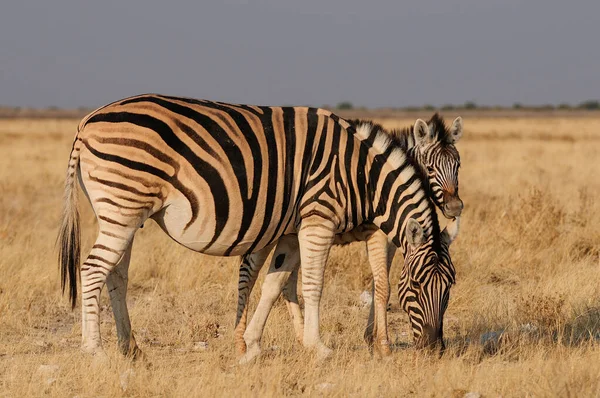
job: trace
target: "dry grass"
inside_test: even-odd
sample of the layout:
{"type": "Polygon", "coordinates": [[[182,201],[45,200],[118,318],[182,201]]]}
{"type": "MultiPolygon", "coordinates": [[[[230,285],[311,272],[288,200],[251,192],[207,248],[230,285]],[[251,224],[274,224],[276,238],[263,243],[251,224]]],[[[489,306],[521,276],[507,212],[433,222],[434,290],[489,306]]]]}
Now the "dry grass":
{"type": "MultiPolygon", "coordinates": [[[[391,337],[398,344],[390,359],[371,359],[361,338],[368,311],[359,305],[359,295],[370,283],[363,244],[334,250],[328,265],[323,307],[322,335],[335,352],[331,360],[320,364],[295,342],[285,307],[279,302],[267,325],[263,345],[267,350],[256,365],[237,367],[232,336],[237,278],[237,259],[205,257],[177,246],[150,222],[137,234],[131,267],[129,305],[136,337],[149,360],[131,364],[116,352],[116,334],[107,296],[103,293],[102,334],[111,362],[109,366],[98,365],[79,352],[80,327],[78,310],[72,312],[60,292],[54,245],[61,205],[62,185],[76,120],[0,120],[0,396],[211,396],[218,395],[435,396],[460,397],[471,391],[487,396],[591,396],[600,394],[600,202],[595,200],[600,188],[600,119],[589,118],[488,119],[474,116],[465,120],[466,134],[458,146],[462,156],[461,195],[466,204],[460,236],[451,250],[458,273],[445,323],[449,349],[441,360],[410,349],[407,320],[393,297],[390,318],[391,337]],[[208,341],[208,349],[195,349],[194,342],[208,341]]],[[[91,247],[96,229],[88,204],[83,207],[85,251],[91,247]]],[[[389,127],[410,124],[413,120],[379,120],[389,127]]],[[[400,259],[396,259],[392,282],[397,280],[400,259]]]]}

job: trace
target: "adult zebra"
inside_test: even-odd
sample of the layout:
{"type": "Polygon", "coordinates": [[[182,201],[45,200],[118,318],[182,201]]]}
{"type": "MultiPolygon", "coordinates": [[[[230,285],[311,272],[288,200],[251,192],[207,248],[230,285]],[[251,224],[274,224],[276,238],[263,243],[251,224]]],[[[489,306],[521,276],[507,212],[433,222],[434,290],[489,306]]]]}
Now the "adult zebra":
{"type": "MultiPolygon", "coordinates": [[[[247,304],[250,293],[260,270],[270,252],[269,248],[243,256],[239,271],[238,302],[235,334],[235,342],[239,354],[244,354],[242,361],[247,362],[259,354],[262,332],[271,307],[279,295],[283,284],[283,295],[292,319],[297,338],[302,342],[303,320],[296,293],[297,273],[300,261],[297,242],[287,236],[279,243],[273,256],[269,275],[263,284],[263,292],[255,314],[246,332],[247,304]]],[[[404,129],[385,132],[382,126],[369,121],[359,120],[349,120],[352,125],[371,129],[372,133],[385,133],[414,161],[428,181],[429,194],[448,219],[460,216],[463,205],[458,195],[458,171],[460,164],[459,154],[454,144],[462,137],[462,119],[457,117],[449,128],[445,124],[443,118],[436,113],[426,123],[418,119],[414,125],[404,129]]],[[[336,236],[334,244],[346,244],[357,241],[365,241],[374,279],[374,299],[371,306],[365,337],[371,348],[376,340],[374,348],[383,356],[390,353],[387,325],[387,304],[389,300],[389,271],[396,247],[389,243],[385,234],[372,224],[363,224],[349,232],[336,236]]],[[[416,291],[414,305],[418,308],[409,313],[415,340],[421,344],[428,344],[429,339],[437,341],[437,336],[423,336],[425,319],[414,314],[425,312],[424,303],[420,299],[421,292],[416,291]]],[[[447,235],[448,244],[455,238],[458,231],[458,219],[451,226],[451,233],[447,235]]],[[[399,297],[402,302],[407,295],[406,284],[401,284],[399,297]]]]}
{"type": "Polygon", "coordinates": [[[94,353],[103,353],[99,327],[99,300],[101,289],[107,284],[116,321],[120,348],[124,353],[136,355],[137,347],[132,336],[125,298],[132,241],[135,233],[150,217],[172,238],[190,249],[211,255],[232,256],[258,251],[288,234],[298,234],[302,264],[305,315],[304,346],[315,348],[321,357],[331,352],[321,341],[319,333],[319,306],[325,262],[334,236],[364,223],[375,223],[398,247],[408,226],[407,215],[421,221],[426,239],[425,249],[406,260],[409,266],[439,252],[440,231],[434,219],[435,211],[426,199],[423,181],[404,153],[393,145],[385,134],[372,134],[369,128],[356,129],[329,111],[303,107],[259,107],[149,94],[120,100],[92,112],[80,122],[70,156],[65,189],[65,205],[59,237],[63,291],[68,283],[72,307],[76,304],[79,263],[79,220],[75,182],[77,177],[95,212],[99,228],[98,237],[80,271],[82,288],[82,349],[94,353]],[[407,222],[399,224],[400,216],[407,222]]]}

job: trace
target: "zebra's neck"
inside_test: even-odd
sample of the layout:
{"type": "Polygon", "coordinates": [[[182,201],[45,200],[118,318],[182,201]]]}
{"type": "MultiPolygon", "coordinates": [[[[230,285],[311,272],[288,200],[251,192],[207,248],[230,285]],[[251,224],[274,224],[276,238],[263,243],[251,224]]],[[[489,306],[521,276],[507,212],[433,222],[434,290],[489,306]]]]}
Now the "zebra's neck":
{"type": "Polygon", "coordinates": [[[405,235],[405,229],[409,219],[414,217],[424,229],[425,235],[432,245],[439,246],[439,226],[435,209],[428,187],[428,183],[415,161],[409,154],[384,132],[370,129],[368,125],[356,125],[356,135],[368,152],[367,161],[365,165],[369,183],[369,195],[368,199],[372,212],[368,218],[387,235],[394,244],[406,252],[408,244],[405,235]]]}
{"type": "MultiPolygon", "coordinates": [[[[354,119],[349,121],[350,124],[356,127],[363,125],[369,126],[373,135],[385,134],[389,139],[392,145],[400,149],[408,156],[416,170],[422,174],[422,178],[427,182],[427,173],[423,154],[418,150],[416,141],[413,133],[414,125],[398,129],[387,130],[381,125],[370,120],[354,119]]],[[[428,182],[424,186],[430,196],[434,197],[428,182]]]]}

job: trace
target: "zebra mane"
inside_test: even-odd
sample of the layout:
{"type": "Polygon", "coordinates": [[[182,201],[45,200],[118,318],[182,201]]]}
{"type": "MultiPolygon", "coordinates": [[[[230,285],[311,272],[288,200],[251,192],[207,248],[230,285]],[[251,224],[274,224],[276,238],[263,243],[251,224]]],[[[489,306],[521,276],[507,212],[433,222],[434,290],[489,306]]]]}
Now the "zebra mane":
{"type": "Polygon", "coordinates": [[[444,144],[451,143],[451,134],[449,129],[446,125],[443,117],[436,112],[430,119],[426,122],[429,127],[430,125],[434,133],[434,137],[444,144]]]}
{"type": "MultiPolygon", "coordinates": [[[[394,144],[406,151],[415,144],[413,133],[414,124],[409,126],[398,129],[387,130],[381,125],[370,120],[362,119],[353,119],[347,121],[352,125],[357,127],[361,125],[366,124],[370,126],[372,132],[376,133],[383,132],[388,135],[394,144]]],[[[442,116],[437,112],[425,123],[432,129],[435,140],[445,144],[451,143],[451,133],[442,116]]]]}
{"type": "MultiPolygon", "coordinates": [[[[407,149],[409,145],[409,139],[412,140],[412,126],[398,130],[394,130],[391,134],[380,125],[369,120],[354,119],[347,122],[350,124],[349,131],[356,134],[362,141],[371,141],[371,147],[375,149],[380,153],[384,153],[391,150],[388,160],[396,167],[400,167],[403,163],[407,163],[413,169],[416,176],[420,181],[426,195],[430,209],[431,225],[431,233],[429,237],[433,242],[432,248],[437,254],[441,253],[441,230],[439,224],[439,220],[433,198],[433,192],[430,187],[428,179],[414,158],[407,155],[407,149]]],[[[436,114],[429,120],[434,120],[434,127],[441,121],[441,125],[444,126],[443,119],[436,114]]]]}

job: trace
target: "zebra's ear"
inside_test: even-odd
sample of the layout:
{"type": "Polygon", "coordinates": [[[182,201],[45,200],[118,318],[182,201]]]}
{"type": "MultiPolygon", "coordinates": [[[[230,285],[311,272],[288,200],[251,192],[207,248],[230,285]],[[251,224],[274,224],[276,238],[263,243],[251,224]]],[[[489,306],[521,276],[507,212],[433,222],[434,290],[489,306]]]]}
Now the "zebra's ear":
{"type": "Polygon", "coordinates": [[[434,139],[433,134],[433,129],[430,129],[426,122],[421,119],[417,119],[413,127],[413,132],[416,144],[423,146],[432,143],[434,139]]]}
{"type": "Polygon", "coordinates": [[[423,243],[424,239],[424,233],[423,229],[419,223],[419,222],[412,218],[407,221],[408,223],[406,229],[406,237],[408,242],[413,248],[417,247],[423,243]]]}
{"type": "Polygon", "coordinates": [[[450,144],[454,144],[459,141],[459,140],[462,136],[463,132],[463,121],[461,117],[459,115],[454,121],[446,137],[446,142],[450,144]]]}
{"type": "Polygon", "coordinates": [[[449,247],[458,235],[460,223],[460,217],[457,217],[450,221],[444,229],[441,234],[441,238],[444,243],[449,247]]]}

